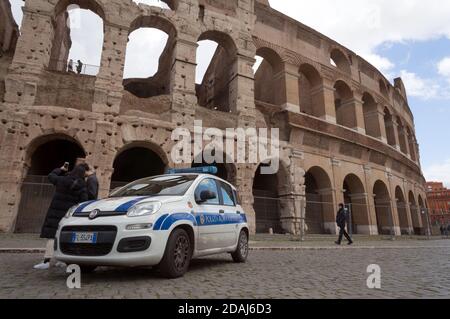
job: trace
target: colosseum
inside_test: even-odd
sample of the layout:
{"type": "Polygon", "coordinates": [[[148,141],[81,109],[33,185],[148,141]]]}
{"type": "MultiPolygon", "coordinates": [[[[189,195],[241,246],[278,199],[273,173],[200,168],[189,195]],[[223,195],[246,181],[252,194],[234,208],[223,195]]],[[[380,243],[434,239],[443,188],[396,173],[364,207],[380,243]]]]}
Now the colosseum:
{"type": "Polygon", "coordinates": [[[96,169],[103,197],[116,187],[135,179],[163,173],[167,167],[176,167],[170,155],[175,142],[171,138],[172,131],[179,127],[192,128],[195,120],[202,120],[204,127],[225,128],[280,128],[280,170],[275,175],[261,175],[258,164],[218,164],[220,175],[237,186],[253,233],[298,234],[304,230],[309,234],[336,234],[335,217],[339,202],[345,202],[352,210],[351,226],[353,234],[374,235],[392,233],[397,235],[424,234],[427,227],[425,188],[412,114],[403,82],[399,77],[391,84],[377,69],[355,53],[335,41],[271,8],[267,0],[167,0],[167,9],[135,3],[131,0],[34,0],[25,2],[23,21],[20,31],[12,16],[9,1],[0,0],[0,21],[0,232],[38,232],[53,190],[45,178],[50,170],[83,155],[96,169]],[[68,71],[67,60],[71,45],[70,30],[66,25],[67,7],[72,4],[93,12],[103,20],[104,38],[100,65],[96,76],[68,71]],[[168,34],[168,41],[159,61],[158,72],[151,78],[124,78],[124,66],[129,35],[140,28],[156,28],[168,34]],[[198,41],[213,40],[218,46],[201,84],[195,84],[198,41]],[[253,69],[257,56],[263,59],[256,73],[253,69]]]}

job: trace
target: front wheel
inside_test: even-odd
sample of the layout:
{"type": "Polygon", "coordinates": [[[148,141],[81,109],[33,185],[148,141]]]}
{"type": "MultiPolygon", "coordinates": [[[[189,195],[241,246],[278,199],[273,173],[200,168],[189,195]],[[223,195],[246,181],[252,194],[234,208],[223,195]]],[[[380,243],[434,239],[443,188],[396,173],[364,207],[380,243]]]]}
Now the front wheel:
{"type": "Polygon", "coordinates": [[[168,241],[164,255],[162,260],[158,267],[162,275],[167,278],[172,279],[182,277],[187,271],[189,267],[192,255],[192,248],[189,236],[185,230],[181,229],[176,229],[170,236],[168,241]]]}
{"type": "Polygon", "coordinates": [[[245,263],[247,259],[248,255],[249,248],[248,237],[247,233],[243,230],[242,230],[239,236],[238,244],[236,250],[236,251],[231,254],[232,257],[234,262],[239,263],[245,263]]]}

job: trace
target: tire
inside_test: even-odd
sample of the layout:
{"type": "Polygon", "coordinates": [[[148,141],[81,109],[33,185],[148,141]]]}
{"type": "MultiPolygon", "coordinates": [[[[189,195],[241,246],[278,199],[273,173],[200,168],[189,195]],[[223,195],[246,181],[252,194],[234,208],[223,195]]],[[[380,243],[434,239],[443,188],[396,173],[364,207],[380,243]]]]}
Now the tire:
{"type": "Polygon", "coordinates": [[[248,239],[248,235],[243,229],[240,233],[237,247],[235,253],[234,251],[231,255],[235,263],[245,263],[247,260],[249,248],[248,239]]]}
{"type": "Polygon", "coordinates": [[[192,256],[192,251],[193,251],[189,236],[185,230],[181,229],[175,229],[170,236],[167,244],[163,258],[161,262],[158,266],[158,268],[162,276],[166,278],[171,279],[182,277],[187,271],[189,267],[192,256]]]}
{"type": "Polygon", "coordinates": [[[82,274],[89,274],[94,272],[97,268],[97,266],[80,265],[80,269],[82,274]]]}

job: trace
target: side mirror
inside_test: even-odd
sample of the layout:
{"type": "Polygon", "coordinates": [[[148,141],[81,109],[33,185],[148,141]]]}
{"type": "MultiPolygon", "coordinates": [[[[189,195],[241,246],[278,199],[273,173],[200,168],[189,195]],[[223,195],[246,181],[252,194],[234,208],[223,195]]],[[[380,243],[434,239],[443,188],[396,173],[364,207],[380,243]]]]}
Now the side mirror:
{"type": "Polygon", "coordinates": [[[210,200],[216,199],[217,198],[217,194],[214,192],[207,190],[205,190],[200,193],[200,197],[198,201],[198,203],[204,203],[210,200]]]}

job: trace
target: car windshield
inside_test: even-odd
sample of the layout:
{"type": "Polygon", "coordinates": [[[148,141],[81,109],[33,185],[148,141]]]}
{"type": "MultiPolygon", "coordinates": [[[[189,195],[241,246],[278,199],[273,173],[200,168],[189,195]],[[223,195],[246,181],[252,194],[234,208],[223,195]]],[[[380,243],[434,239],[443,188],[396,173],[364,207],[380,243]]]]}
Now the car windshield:
{"type": "Polygon", "coordinates": [[[134,182],[123,187],[112,193],[110,197],[118,197],[141,196],[183,196],[198,176],[197,175],[177,176],[170,175],[168,176],[161,176],[143,179],[134,182]]]}

